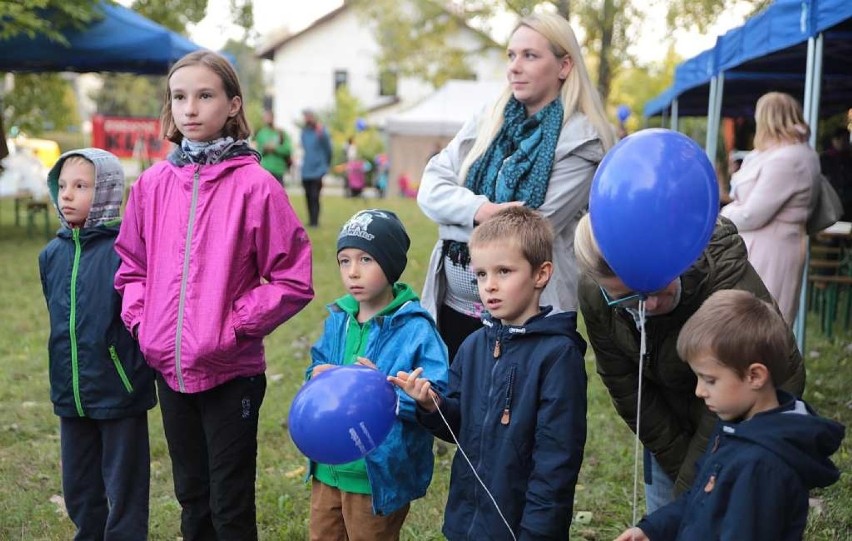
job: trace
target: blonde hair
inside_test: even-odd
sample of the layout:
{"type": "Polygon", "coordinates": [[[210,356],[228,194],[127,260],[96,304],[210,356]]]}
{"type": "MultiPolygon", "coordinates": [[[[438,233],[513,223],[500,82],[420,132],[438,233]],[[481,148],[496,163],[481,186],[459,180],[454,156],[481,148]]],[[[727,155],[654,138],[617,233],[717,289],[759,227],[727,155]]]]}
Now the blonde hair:
{"type": "MultiPolygon", "coordinates": [[[[615,135],[612,127],[608,121],[599,94],[591,82],[578,41],[570,24],[560,15],[548,13],[536,13],[521,19],[513,30],[513,34],[521,27],[527,27],[539,33],[548,40],[552,52],[558,58],[568,55],[572,61],[573,65],[566,79],[562,83],[560,94],[563,107],[563,127],[576,112],[582,112],[594,127],[605,151],[612,147],[615,142],[615,135]]],[[[512,95],[511,86],[507,86],[493,107],[491,115],[481,121],[475,142],[462,164],[460,171],[460,178],[465,179],[472,163],[483,154],[498,133],[504,121],[504,109],[512,95]]]]}
{"type": "Polygon", "coordinates": [[[74,154],[65,158],[62,163],[62,168],[69,164],[87,164],[93,167],[93,172],[95,168],[93,161],[86,157],[80,154],[74,154]]]}
{"type": "Polygon", "coordinates": [[[774,383],[786,381],[788,374],[788,342],[789,328],[776,308],[746,290],[721,290],[712,294],[687,321],[682,328],[677,340],[677,353],[682,360],[688,361],[702,354],[712,354],[718,361],[738,374],[741,379],[745,376],[749,366],[754,363],[764,364],[767,368],[774,383]]]}
{"type": "Polygon", "coordinates": [[[550,222],[539,213],[527,207],[519,206],[513,206],[502,210],[475,228],[469,242],[469,250],[474,251],[481,246],[498,242],[510,243],[520,248],[525,259],[529,262],[533,269],[537,269],[544,263],[552,260],[553,241],[554,236],[550,222]]]}
{"type": "Polygon", "coordinates": [[[755,148],[762,151],[775,143],[782,143],[793,144],[807,141],[810,135],[810,129],[804,118],[802,108],[798,101],[789,94],[778,92],[769,92],[758,99],[755,112],[756,130],[754,141],[755,148]]]}
{"type": "MultiPolygon", "coordinates": [[[[238,97],[244,102],[242,93],[238,76],[228,60],[216,53],[205,50],[199,50],[184,56],[173,65],[165,81],[165,87],[164,102],[160,117],[161,123],[161,136],[179,145],[184,137],[177,127],[172,114],[171,108],[172,98],[170,88],[170,81],[173,74],[181,68],[191,66],[203,66],[209,69],[219,77],[222,82],[223,88],[229,100],[238,97]]],[[[245,114],[244,103],[242,103],[236,115],[227,119],[222,131],[224,136],[230,136],[236,140],[248,138],[251,132],[245,114]]]]}
{"type": "Polygon", "coordinates": [[[582,274],[586,275],[594,281],[598,282],[602,279],[617,278],[616,274],[604,258],[592,231],[590,216],[587,212],[579,221],[575,229],[574,244],[575,256],[579,270],[582,274]]]}

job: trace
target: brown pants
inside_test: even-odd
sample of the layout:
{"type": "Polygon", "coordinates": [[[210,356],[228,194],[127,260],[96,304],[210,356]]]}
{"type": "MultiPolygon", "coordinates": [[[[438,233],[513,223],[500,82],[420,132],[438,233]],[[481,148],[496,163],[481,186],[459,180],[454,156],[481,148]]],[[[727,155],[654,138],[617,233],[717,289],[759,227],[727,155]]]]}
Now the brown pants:
{"type": "Polygon", "coordinates": [[[371,496],[344,492],[313,479],[312,484],[310,523],[310,541],[398,541],[403,523],[409,511],[409,504],[389,515],[381,516],[373,515],[371,496]]]}

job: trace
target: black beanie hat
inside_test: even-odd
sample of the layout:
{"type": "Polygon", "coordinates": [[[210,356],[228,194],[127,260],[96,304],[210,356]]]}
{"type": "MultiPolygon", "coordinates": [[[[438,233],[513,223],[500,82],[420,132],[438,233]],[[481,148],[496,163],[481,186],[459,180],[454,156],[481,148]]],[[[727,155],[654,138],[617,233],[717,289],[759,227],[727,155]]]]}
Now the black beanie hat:
{"type": "Polygon", "coordinates": [[[346,248],[359,249],[371,255],[377,262],[383,271],[389,283],[394,284],[399,278],[407,265],[407,251],[410,245],[410,240],[402,223],[392,211],[379,209],[371,209],[358,212],[344,224],[339,234],[337,242],[337,253],[346,248]]]}

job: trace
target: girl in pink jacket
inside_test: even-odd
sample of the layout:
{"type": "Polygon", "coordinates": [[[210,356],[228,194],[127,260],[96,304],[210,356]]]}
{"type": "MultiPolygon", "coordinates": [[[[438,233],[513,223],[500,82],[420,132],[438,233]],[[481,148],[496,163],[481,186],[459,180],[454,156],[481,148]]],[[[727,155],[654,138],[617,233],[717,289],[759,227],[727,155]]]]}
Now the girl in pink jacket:
{"type": "Polygon", "coordinates": [[[250,133],[242,105],[242,94],[236,73],[225,58],[208,51],[197,51],[182,58],[170,70],[161,120],[163,137],[179,145],[166,160],[144,171],[132,188],[116,246],[122,261],[114,282],[123,297],[122,319],[138,341],[148,363],[156,370],[161,411],[173,469],[175,493],[182,507],[181,529],[184,539],[257,539],[255,495],[258,414],[266,389],[263,337],[301,310],[313,298],[310,243],[280,184],[259,165],[259,156],[245,141],[250,133]]]}

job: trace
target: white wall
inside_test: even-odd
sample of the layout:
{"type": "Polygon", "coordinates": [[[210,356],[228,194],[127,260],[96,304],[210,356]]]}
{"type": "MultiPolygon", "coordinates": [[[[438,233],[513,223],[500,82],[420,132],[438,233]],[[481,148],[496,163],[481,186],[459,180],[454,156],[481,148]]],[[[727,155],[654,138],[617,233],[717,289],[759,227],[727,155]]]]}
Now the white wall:
{"type": "MultiPolygon", "coordinates": [[[[329,20],[322,22],[286,43],[275,51],[273,65],[273,81],[276,124],[285,129],[298,141],[298,125],[302,117],[301,112],[305,107],[321,111],[334,106],[334,72],[339,69],[348,71],[348,89],[367,110],[388,100],[379,94],[379,77],[376,59],[380,49],[374,38],[370,25],[361,18],[357,9],[348,8],[329,20]]],[[[411,78],[398,81],[398,96],[401,102],[391,110],[402,110],[420,101],[434,91],[430,84],[411,78]]],[[[483,55],[481,60],[472,62],[472,67],[480,80],[505,79],[505,64],[503,51],[492,51],[483,55]]],[[[478,39],[472,31],[462,31],[453,38],[453,42],[467,48],[479,48],[478,39]]],[[[390,111],[379,111],[368,120],[380,124],[390,111]]]]}

